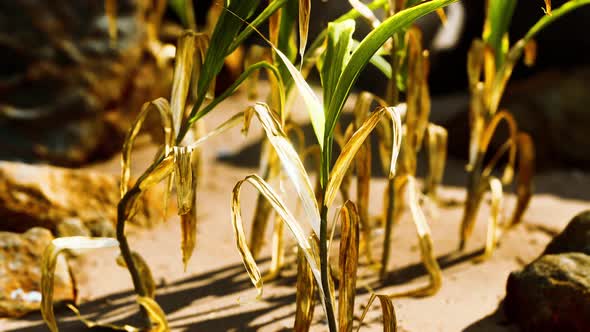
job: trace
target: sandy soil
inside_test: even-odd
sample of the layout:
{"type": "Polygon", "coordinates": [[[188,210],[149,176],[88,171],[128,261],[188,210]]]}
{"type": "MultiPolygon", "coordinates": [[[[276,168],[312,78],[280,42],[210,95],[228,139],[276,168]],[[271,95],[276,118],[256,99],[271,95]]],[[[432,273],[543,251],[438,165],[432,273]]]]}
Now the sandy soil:
{"type": "MultiPolygon", "coordinates": [[[[258,302],[238,301],[254,294],[234,244],[234,238],[230,223],[230,192],[236,182],[248,174],[256,172],[256,168],[242,168],[215,161],[217,156],[237,153],[260,138],[260,132],[255,125],[248,139],[243,139],[237,129],[213,140],[206,148],[205,176],[198,192],[199,207],[198,244],[187,270],[183,271],[180,250],[180,229],[177,216],[153,229],[131,234],[130,245],[147,260],[158,283],[157,300],[168,316],[173,331],[286,331],[292,328],[295,307],[294,266],[287,267],[281,280],[266,284],[263,300],[258,302]]],[[[427,332],[432,331],[499,332],[516,331],[506,321],[499,306],[504,296],[507,275],[538,256],[553,235],[561,230],[575,214],[590,207],[590,175],[571,171],[553,171],[536,177],[537,192],[522,224],[503,236],[499,249],[490,260],[477,264],[472,261],[484,246],[487,206],[480,213],[478,224],[465,252],[457,253],[461,207],[431,210],[429,221],[432,229],[435,250],[444,274],[442,289],[435,296],[423,298],[399,298],[394,301],[400,331],[427,332]]],[[[114,264],[117,250],[98,250],[78,257],[74,273],[80,288],[81,312],[90,318],[111,322],[133,322],[136,307],[130,278],[127,271],[114,264]]],[[[407,213],[395,230],[390,275],[383,283],[370,278],[362,279],[355,311],[360,314],[368,298],[367,287],[384,294],[426,283],[427,278],[420,261],[415,229],[407,213]]],[[[46,330],[38,313],[16,320],[0,319],[0,330],[24,332],[46,330]]],[[[56,309],[62,331],[81,331],[82,326],[68,309],[56,309]]],[[[243,108],[244,101],[239,97],[226,105],[227,112],[212,114],[207,123],[209,128],[243,108]]],[[[381,210],[384,179],[376,179],[372,185],[371,211],[376,216],[381,210]]],[[[138,148],[133,169],[136,175],[151,159],[155,149],[149,145],[138,148]]],[[[450,160],[445,182],[451,184],[461,183],[465,177],[462,163],[450,160]]],[[[253,213],[254,191],[247,187],[243,194],[243,210],[246,221],[253,213]]],[[[380,331],[380,309],[376,305],[371,311],[365,331],[380,331]]],[[[463,189],[450,185],[441,190],[442,197],[463,200],[463,189]]],[[[89,168],[115,174],[119,171],[117,158],[89,168]]],[[[328,331],[318,304],[313,331],[328,331]]],[[[269,246],[260,261],[263,271],[269,267],[269,246]]],[[[375,233],[375,248],[379,247],[382,231],[377,229],[375,233]]],[[[293,262],[293,250],[288,250],[288,261],[293,262]]],[[[514,203],[512,198],[507,204],[508,211],[514,203]]],[[[364,268],[363,276],[370,272],[364,268]]]]}

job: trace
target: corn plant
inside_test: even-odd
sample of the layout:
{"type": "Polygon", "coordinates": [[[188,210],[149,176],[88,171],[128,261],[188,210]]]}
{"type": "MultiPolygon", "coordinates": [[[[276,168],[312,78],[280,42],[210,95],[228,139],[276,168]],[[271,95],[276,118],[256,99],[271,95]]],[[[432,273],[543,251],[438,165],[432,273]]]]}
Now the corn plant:
{"type": "Polygon", "coordinates": [[[467,68],[471,95],[469,161],[467,167],[469,174],[466,200],[460,233],[460,249],[464,248],[473,230],[480,204],[486,192],[491,191],[491,210],[488,227],[485,251],[481,258],[487,258],[492,254],[502,232],[516,225],[520,222],[532,196],[532,183],[534,156],[533,142],[528,134],[518,131],[516,121],[508,111],[499,109],[500,102],[508,81],[516,64],[524,53],[526,64],[533,65],[536,52],[534,38],[541,30],[565,14],[579,7],[590,3],[586,0],[573,0],[566,3],[559,8],[552,10],[550,1],[546,1],[545,15],[528,31],[526,35],[510,47],[508,36],[508,29],[516,1],[493,0],[488,2],[487,13],[484,28],[483,37],[474,41],[468,55],[467,68]],[[519,168],[516,181],[517,204],[512,214],[508,220],[500,220],[503,185],[512,184],[517,152],[519,157],[519,168]],[[499,125],[504,121],[509,127],[509,137],[488,162],[486,159],[491,140],[499,125]],[[508,153],[508,162],[500,179],[492,174],[500,159],[508,153]]]}
{"type": "Polygon", "coordinates": [[[386,20],[363,39],[355,50],[351,52],[351,38],[355,25],[354,21],[347,20],[329,25],[326,42],[325,55],[321,65],[320,75],[324,92],[323,103],[319,101],[310,87],[285,55],[275,48],[277,54],[287,67],[299,92],[302,96],[307,108],[315,134],[321,149],[320,178],[320,198],[316,200],[309,178],[297,154],[289,142],[278,121],[263,104],[257,104],[252,109],[262,123],[270,143],[274,147],[286,173],[291,180],[300,198],[313,233],[320,239],[317,252],[313,248],[303,230],[281,199],[265,181],[256,175],[249,176],[238,183],[234,189],[232,205],[232,215],[237,244],[251,279],[258,290],[258,295],[262,295],[262,278],[250,250],[247,246],[241,220],[239,195],[241,187],[246,182],[251,184],[264,195],[294,235],[311,268],[327,318],[330,331],[336,331],[336,320],[333,303],[334,293],[330,290],[328,254],[328,211],[338,192],[343,178],[356,153],[369,134],[387,113],[392,119],[393,127],[390,176],[395,174],[395,164],[401,142],[401,121],[399,113],[394,107],[382,108],[372,114],[352,136],[333,166],[331,162],[335,128],[344,104],[353,85],[361,71],[369,62],[373,56],[392,34],[409,25],[418,18],[453,2],[452,0],[437,0],[418,5],[400,12],[386,20]]]}

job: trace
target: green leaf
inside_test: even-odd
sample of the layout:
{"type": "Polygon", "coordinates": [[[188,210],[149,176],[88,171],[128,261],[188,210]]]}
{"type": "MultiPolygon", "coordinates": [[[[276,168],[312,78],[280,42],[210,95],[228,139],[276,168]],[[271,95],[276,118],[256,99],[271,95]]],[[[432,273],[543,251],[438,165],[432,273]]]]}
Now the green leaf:
{"type": "Polygon", "coordinates": [[[497,69],[503,62],[507,48],[503,46],[503,39],[507,34],[517,1],[518,0],[489,0],[489,6],[488,4],[487,15],[483,35],[483,40],[491,46],[495,52],[497,69]]]}
{"type": "Polygon", "coordinates": [[[372,31],[362,40],[358,47],[351,56],[339,79],[328,106],[327,114],[331,115],[327,121],[325,135],[329,136],[332,134],[341,111],[354,83],[355,83],[360,73],[378,50],[393,34],[410,25],[417,19],[457,1],[458,0],[433,0],[399,12],[386,20],[377,28],[372,31]]]}
{"type": "MultiPolygon", "coordinates": [[[[327,107],[340,77],[343,69],[346,65],[350,56],[350,52],[352,45],[352,35],[355,29],[355,20],[347,20],[337,23],[329,23],[328,27],[327,44],[322,60],[318,63],[320,68],[320,73],[323,90],[324,106],[327,107]]],[[[326,112],[326,118],[329,123],[332,114],[326,112]]]]}

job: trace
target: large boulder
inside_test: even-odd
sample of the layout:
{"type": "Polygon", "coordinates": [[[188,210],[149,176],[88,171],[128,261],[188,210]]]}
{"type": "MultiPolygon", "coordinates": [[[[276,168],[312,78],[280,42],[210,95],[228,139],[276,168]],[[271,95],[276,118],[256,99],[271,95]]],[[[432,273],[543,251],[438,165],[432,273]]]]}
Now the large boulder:
{"type": "Polygon", "coordinates": [[[563,231],[563,232],[553,238],[546,248],[543,254],[557,254],[571,252],[579,252],[590,256],[590,209],[579,214],[572,219],[563,231]]]}
{"type": "Polygon", "coordinates": [[[120,149],[127,125],[128,115],[137,114],[143,102],[167,95],[169,76],[147,51],[148,0],[117,0],[117,38],[116,43],[110,39],[104,1],[66,1],[55,3],[40,1],[0,1],[0,8],[0,103],[0,159],[28,161],[46,160],[54,164],[74,166],[109,156],[120,149]]]}
{"type": "MultiPolygon", "coordinates": [[[[4,232],[0,232],[0,317],[17,317],[39,309],[41,298],[41,261],[44,250],[54,237],[48,230],[41,228],[32,228],[23,234],[4,232]]],[[[54,295],[54,301],[75,301],[75,294],[74,283],[70,275],[67,263],[63,255],[58,258],[55,272],[54,295]]]]}
{"type": "Polygon", "coordinates": [[[544,255],[525,267],[522,271],[511,273],[508,279],[506,297],[504,301],[504,309],[509,319],[517,323],[523,332],[544,332],[557,331],[580,332],[590,331],[590,272],[590,256],[580,253],[565,253],[556,255],[544,255]]]}
{"type": "MultiPolygon", "coordinates": [[[[9,162],[0,162],[0,231],[24,232],[33,227],[43,227],[60,236],[86,235],[97,236],[114,236],[114,226],[116,222],[117,207],[120,197],[118,177],[82,169],[74,170],[50,166],[40,166],[9,162]]],[[[130,222],[145,228],[163,219],[162,194],[158,189],[151,189],[139,200],[135,215],[130,222]]]]}

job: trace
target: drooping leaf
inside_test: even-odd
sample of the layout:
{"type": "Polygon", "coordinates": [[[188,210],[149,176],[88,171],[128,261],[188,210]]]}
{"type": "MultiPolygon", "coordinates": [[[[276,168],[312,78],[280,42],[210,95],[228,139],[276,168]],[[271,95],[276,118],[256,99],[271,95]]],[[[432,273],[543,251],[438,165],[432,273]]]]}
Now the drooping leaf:
{"type": "MultiPolygon", "coordinates": [[[[294,331],[299,332],[304,332],[309,331],[312,322],[315,305],[314,296],[316,289],[316,282],[312,271],[308,263],[303,250],[299,248],[297,258],[297,272],[296,295],[296,309],[295,316],[294,331]]],[[[310,241],[314,241],[314,239],[310,237],[310,241]]]]}
{"type": "Polygon", "coordinates": [[[489,177],[489,185],[491,194],[490,207],[490,214],[488,222],[488,226],[486,240],[485,251],[479,259],[484,260],[491,257],[497,245],[501,230],[500,218],[503,195],[502,184],[500,180],[495,177],[489,177]]]}
{"type": "Polygon", "coordinates": [[[129,325],[119,325],[104,323],[97,322],[89,319],[84,318],[79,311],[75,306],[71,304],[67,304],[67,306],[77,317],[88,329],[99,328],[104,328],[110,330],[119,331],[136,332],[140,332],[140,329],[129,325]]]}
{"type": "Polygon", "coordinates": [[[299,0],[299,54],[302,59],[304,54],[307,43],[311,10],[311,0],[299,0]]]}
{"type": "Polygon", "coordinates": [[[42,294],[41,307],[41,311],[43,318],[49,329],[53,332],[57,332],[58,329],[53,310],[53,293],[55,270],[59,254],[64,250],[73,249],[78,250],[117,247],[119,242],[112,238],[94,238],[75,236],[77,237],[68,237],[56,238],[48,245],[43,254],[41,266],[42,275],[41,280],[41,290],[42,294]]]}
{"type": "Polygon", "coordinates": [[[352,202],[347,201],[341,210],[341,237],[339,255],[339,263],[340,275],[338,307],[338,325],[339,331],[346,332],[352,332],[352,327],[356,287],[357,273],[359,253],[359,216],[355,206],[352,202]]]}
{"type": "Polygon", "coordinates": [[[447,5],[457,0],[433,0],[399,12],[382,22],[378,28],[372,30],[361,42],[358,47],[352,54],[346,66],[343,70],[333,94],[330,103],[326,105],[327,109],[326,114],[330,114],[330,121],[326,120],[326,134],[330,136],[346,100],[353,86],[362,70],[381,46],[395,33],[408,26],[419,18],[447,5]]]}
{"type": "Polygon", "coordinates": [[[425,191],[431,198],[436,198],[436,193],[438,186],[442,183],[447,155],[447,141],[448,135],[447,130],[443,127],[430,123],[427,129],[427,139],[428,161],[429,169],[427,178],[425,182],[425,191]]]}
{"type": "Polygon", "coordinates": [[[387,295],[383,295],[372,293],[366,306],[360,318],[360,323],[357,332],[361,330],[362,324],[367,313],[375,299],[375,298],[379,298],[382,310],[383,320],[383,332],[397,332],[397,320],[394,307],[391,299],[387,295]]]}
{"type": "MultiPolygon", "coordinates": [[[[139,253],[132,251],[131,254],[133,260],[141,278],[147,296],[151,298],[155,298],[156,285],[151,272],[147,263],[139,253]]],[[[121,255],[117,257],[116,262],[121,267],[127,268],[126,263],[121,255]]]]}
{"type": "Polygon", "coordinates": [[[170,106],[167,100],[163,98],[160,98],[144,104],[141,111],[132,125],[126,136],[122,149],[121,164],[122,173],[120,187],[122,197],[124,196],[128,189],[131,172],[131,153],[134,142],[141,129],[146,118],[149,112],[156,109],[159,113],[164,133],[165,142],[164,143],[164,155],[167,155],[171,151],[174,141],[174,136],[173,121],[170,106]]]}
{"type": "Polygon", "coordinates": [[[393,177],[395,174],[397,155],[398,156],[401,143],[402,133],[401,117],[399,111],[396,107],[386,107],[373,112],[370,116],[363,124],[353,135],[344,148],[334,165],[332,169],[326,189],[325,200],[325,205],[330,206],[336,196],[346,171],[350,165],[356,154],[370,133],[377,125],[381,120],[384,115],[389,115],[392,121],[393,132],[392,143],[392,149],[389,176],[393,177]]]}
{"type": "Polygon", "coordinates": [[[165,332],[170,331],[166,317],[164,312],[155,300],[149,297],[138,297],[137,301],[146,311],[150,320],[154,325],[150,331],[151,332],[165,332]]]}
{"type": "MultiPolygon", "coordinates": [[[[478,153],[483,154],[487,152],[489,145],[494,134],[495,134],[499,124],[504,120],[508,126],[509,130],[509,138],[512,143],[509,150],[509,158],[502,177],[502,183],[507,184],[511,182],[514,174],[514,168],[516,157],[516,144],[518,129],[514,117],[509,113],[505,111],[501,111],[494,116],[489,123],[482,134],[482,137],[479,145],[479,149],[478,153]]],[[[487,167],[488,171],[483,170],[488,174],[491,172],[491,167],[487,167]]]]}
{"type": "Polygon", "coordinates": [[[271,204],[276,213],[280,215],[295,238],[299,246],[303,252],[320,290],[320,294],[323,294],[319,266],[319,257],[317,252],[313,248],[303,230],[293,215],[287,208],[284,203],[276,193],[263,179],[256,175],[250,175],[236,184],[233,190],[231,210],[233,227],[238,249],[251,280],[258,292],[258,299],[262,294],[262,277],[250,250],[247,245],[246,242],[241,215],[240,193],[242,185],[247,182],[254,186],[271,204]]]}
{"type": "Polygon", "coordinates": [[[516,185],[517,203],[509,223],[508,227],[514,226],[521,222],[522,217],[530,202],[533,191],[533,177],[535,170],[534,171],[535,151],[533,141],[529,135],[522,132],[518,134],[517,143],[519,155],[518,162],[517,182],[516,185]]]}

